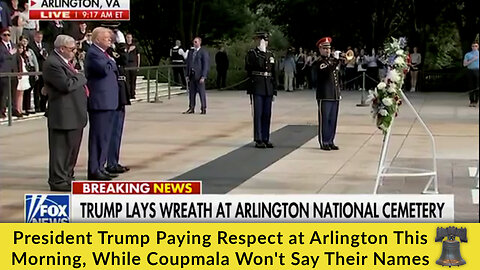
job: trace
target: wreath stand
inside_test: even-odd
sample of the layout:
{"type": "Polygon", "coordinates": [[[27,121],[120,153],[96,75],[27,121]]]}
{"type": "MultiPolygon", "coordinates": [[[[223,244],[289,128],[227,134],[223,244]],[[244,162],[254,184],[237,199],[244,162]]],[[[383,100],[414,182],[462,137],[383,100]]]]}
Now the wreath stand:
{"type": "Polygon", "coordinates": [[[479,176],[480,166],[480,162],[477,161],[477,167],[476,174],[475,174],[474,178],[476,182],[476,184],[475,189],[479,189],[479,176]]]}
{"type": "Polygon", "coordinates": [[[405,94],[401,91],[402,100],[407,106],[411,108],[416,118],[421,124],[429,136],[432,148],[433,169],[431,170],[415,168],[393,167],[385,164],[391,135],[392,127],[394,123],[394,118],[392,119],[392,123],[384,136],[380,160],[379,163],[375,186],[373,194],[377,194],[379,186],[383,184],[383,178],[388,177],[404,177],[425,176],[429,176],[429,180],[422,193],[425,194],[438,194],[438,180],[437,175],[436,152],[435,141],[433,135],[411,103],[405,94]],[[433,191],[431,188],[433,183],[433,191]]]}

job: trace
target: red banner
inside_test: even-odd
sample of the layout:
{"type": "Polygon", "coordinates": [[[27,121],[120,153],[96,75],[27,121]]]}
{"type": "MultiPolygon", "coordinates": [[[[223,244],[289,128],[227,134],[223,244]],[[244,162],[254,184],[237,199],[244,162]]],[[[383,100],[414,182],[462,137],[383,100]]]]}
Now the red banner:
{"type": "Polygon", "coordinates": [[[124,20],[130,20],[130,12],[128,9],[124,10],[112,9],[114,10],[105,10],[101,9],[97,10],[70,10],[52,9],[50,10],[30,10],[29,15],[30,19],[35,20],[79,20],[83,21],[94,20],[107,21],[111,20],[115,21],[124,20]]]}
{"type": "Polygon", "coordinates": [[[134,194],[136,195],[147,194],[152,195],[159,194],[157,195],[167,194],[171,195],[180,194],[201,194],[202,190],[200,181],[114,181],[110,182],[100,181],[73,181],[72,194],[85,195],[98,195],[113,194],[117,195],[121,194],[130,195],[134,194]]]}

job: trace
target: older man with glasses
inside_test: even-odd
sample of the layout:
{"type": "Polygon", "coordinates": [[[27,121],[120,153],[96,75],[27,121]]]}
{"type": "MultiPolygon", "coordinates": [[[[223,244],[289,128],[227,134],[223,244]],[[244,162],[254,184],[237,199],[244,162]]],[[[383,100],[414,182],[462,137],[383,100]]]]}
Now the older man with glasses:
{"type": "Polygon", "coordinates": [[[58,35],[54,43],[55,50],[46,60],[43,67],[44,87],[48,95],[48,106],[46,115],[48,119],[49,143],[49,177],[48,182],[52,191],[71,191],[71,182],[75,179],[74,174],[74,170],[77,160],[82,138],[83,130],[87,123],[87,105],[88,89],[86,86],[87,81],[84,75],[76,70],[73,66],[72,61],[75,55],[76,47],[75,41],[72,37],[65,35],[58,35]]]}

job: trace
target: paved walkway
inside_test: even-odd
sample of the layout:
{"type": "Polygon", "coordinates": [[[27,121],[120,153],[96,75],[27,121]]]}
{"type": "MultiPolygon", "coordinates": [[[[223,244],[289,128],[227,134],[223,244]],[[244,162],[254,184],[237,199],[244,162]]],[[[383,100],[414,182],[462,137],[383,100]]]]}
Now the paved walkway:
{"type": "MultiPolygon", "coordinates": [[[[180,113],[186,109],[187,99],[185,95],[176,96],[169,100],[163,99],[163,103],[136,103],[128,108],[122,153],[122,164],[130,166],[133,170],[123,175],[125,180],[164,180],[178,177],[251,143],[252,132],[250,107],[248,97],[244,92],[228,91],[208,91],[208,115],[184,115],[180,113]]],[[[233,182],[218,175],[214,184],[230,194],[289,194],[293,193],[308,194],[357,194],[372,193],[382,142],[382,134],[374,126],[369,107],[355,107],[361,98],[358,92],[344,92],[340,112],[336,142],[342,150],[326,152],[318,149],[317,137],[306,137],[306,142],[292,148],[283,155],[262,167],[247,179],[233,182]]],[[[469,108],[467,96],[456,93],[408,93],[410,98],[435,136],[437,148],[439,181],[439,189],[442,194],[455,194],[455,218],[457,222],[478,222],[478,190],[473,190],[475,180],[468,174],[477,166],[479,143],[479,121],[478,108],[469,108]]],[[[48,153],[46,121],[44,117],[15,123],[12,127],[0,126],[0,222],[23,222],[23,196],[27,193],[50,193],[47,186],[48,153]]],[[[431,167],[429,138],[407,107],[402,107],[394,128],[388,160],[397,165],[427,168],[431,167]]],[[[272,130],[280,132],[288,126],[315,126],[317,121],[316,104],[312,91],[305,90],[291,93],[280,92],[274,104],[272,130]]],[[[420,178],[387,179],[379,193],[421,193],[427,180],[420,178]]],[[[76,171],[77,179],[84,179],[86,175],[87,145],[87,129],[85,133],[76,171]]],[[[280,141],[273,141],[281,147],[289,147],[294,144],[295,131],[277,136],[280,141]]],[[[239,167],[249,164],[249,160],[238,158],[235,165],[239,167]]],[[[261,155],[270,149],[254,149],[253,155],[261,155]]]]}

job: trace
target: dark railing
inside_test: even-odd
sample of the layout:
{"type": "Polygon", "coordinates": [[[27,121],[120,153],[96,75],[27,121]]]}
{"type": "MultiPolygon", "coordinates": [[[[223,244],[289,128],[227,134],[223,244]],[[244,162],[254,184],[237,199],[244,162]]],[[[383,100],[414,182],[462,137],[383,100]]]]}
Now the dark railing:
{"type": "Polygon", "coordinates": [[[440,91],[463,92],[468,91],[465,78],[466,70],[461,68],[450,68],[452,69],[432,70],[424,71],[419,73],[419,80],[422,86],[422,91],[429,91],[427,92],[440,91]]]}
{"type": "Polygon", "coordinates": [[[12,126],[12,120],[13,114],[12,116],[13,111],[12,104],[13,106],[11,86],[12,88],[11,82],[11,78],[14,77],[22,76],[26,75],[31,76],[42,76],[42,72],[24,72],[20,73],[16,72],[15,73],[9,72],[11,73],[0,73],[0,78],[5,77],[9,78],[8,79],[8,88],[2,90],[8,92],[8,98],[7,105],[8,111],[7,109],[8,126],[12,126]]]}
{"type": "MultiPolygon", "coordinates": [[[[137,67],[128,67],[124,69],[129,70],[136,70],[140,72],[138,73],[144,74],[145,78],[147,81],[147,102],[151,102],[150,80],[153,77],[152,72],[154,73],[155,83],[155,89],[153,97],[153,102],[158,102],[158,97],[159,81],[163,81],[167,82],[168,92],[167,96],[169,100],[171,97],[172,75],[172,67],[180,67],[184,68],[186,65],[159,65],[157,66],[149,66],[141,67],[135,68],[137,67]]],[[[184,87],[188,87],[183,85],[182,85],[184,87]]]]}
{"type": "MultiPolygon", "coordinates": [[[[167,98],[170,99],[171,97],[171,87],[172,83],[171,74],[171,67],[185,67],[185,65],[160,65],[156,66],[148,66],[136,68],[137,67],[128,67],[124,70],[137,70],[141,73],[147,73],[144,75],[147,82],[147,102],[158,102],[159,82],[162,81],[167,82],[168,92],[167,98]],[[152,88],[150,85],[150,81],[154,78],[155,80],[155,85],[154,92],[152,92],[152,88]]],[[[11,126],[13,122],[12,92],[11,91],[11,78],[21,76],[42,76],[42,72],[24,72],[20,73],[16,72],[11,73],[0,73],[0,78],[4,77],[8,77],[8,94],[7,109],[8,126],[11,126]]]]}

